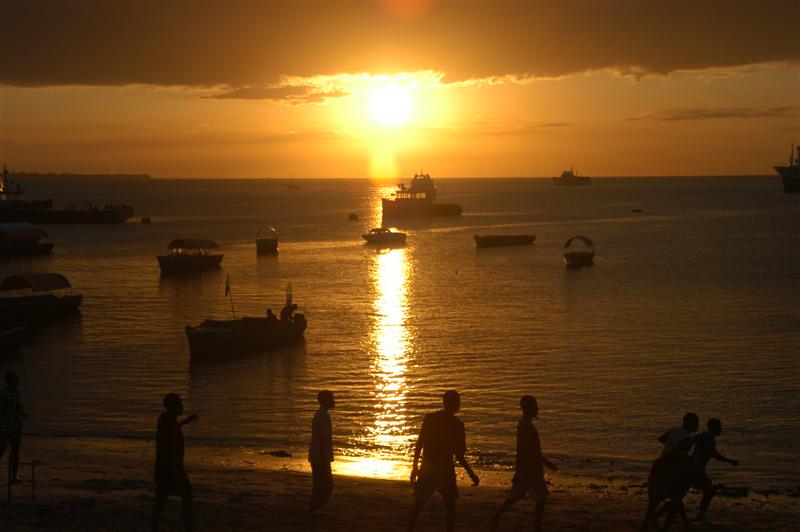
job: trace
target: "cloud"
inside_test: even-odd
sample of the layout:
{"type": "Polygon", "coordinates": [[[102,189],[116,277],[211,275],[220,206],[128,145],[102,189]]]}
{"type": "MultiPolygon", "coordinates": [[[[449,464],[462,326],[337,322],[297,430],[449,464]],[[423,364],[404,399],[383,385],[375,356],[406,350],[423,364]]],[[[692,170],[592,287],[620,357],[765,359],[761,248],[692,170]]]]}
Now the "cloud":
{"type": "Polygon", "coordinates": [[[798,117],[798,108],[791,106],[783,106],[779,107],[762,108],[742,107],[714,108],[680,108],[666,109],[651,113],[625,119],[625,121],[655,120],[660,121],[681,121],[727,119],[734,118],[743,119],[766,118],[791,116],[798,117]]]}
{"type": "Polygon", "coordinates": [[[207,98],[216,99],[268,100],[295,105],[322,102],[329,99],[350,96],[349,92],[335,89],[329,90],[321,90],[316,87],[307,85],[295,86],[281,86],[243,87],[229,89],[207,96],[207,98]]]}
{"type": "Polygon", "coordinates": [[[721,69],[765,63],[783,64],[800,60],[796,34],[800,5],[796,0],[632,2],[428,2],[406,9],[402,3],[325,2],[313,3],[267,2],[233,3],[75,0],[67,3],[42,0],[6,0],[0,4],[0,18],[3,22],[3,45],[0,49],[0,83],[18,86],[94,85],[115,86],[135,84],[196,87],[230,87],[230,95],[256,95],[255,87],[276,87],[284,78],[329,75],[344,72],[396,73],[428,70],[445,73],[447,82],[482,80],[487,83],[549,78],[605,69],[636,77],[686,70],[721,69]]]}

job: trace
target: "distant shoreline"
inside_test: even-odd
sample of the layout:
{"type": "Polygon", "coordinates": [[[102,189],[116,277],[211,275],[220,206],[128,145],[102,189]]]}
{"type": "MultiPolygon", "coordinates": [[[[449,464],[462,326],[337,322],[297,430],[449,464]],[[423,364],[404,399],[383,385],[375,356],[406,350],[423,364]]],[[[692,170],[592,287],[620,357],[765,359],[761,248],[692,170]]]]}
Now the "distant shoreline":
{"type": "Polygon", "coordinates": [[[65,179],[80,180],[84,181],[89,180],[111,180],[140,181],[150,180],[153,178],[148,174],[86,174],[64,173],[50,173],[28,172],[14,172],[9,174],[12,179],[17,180],[58,180],[65,179]]]}

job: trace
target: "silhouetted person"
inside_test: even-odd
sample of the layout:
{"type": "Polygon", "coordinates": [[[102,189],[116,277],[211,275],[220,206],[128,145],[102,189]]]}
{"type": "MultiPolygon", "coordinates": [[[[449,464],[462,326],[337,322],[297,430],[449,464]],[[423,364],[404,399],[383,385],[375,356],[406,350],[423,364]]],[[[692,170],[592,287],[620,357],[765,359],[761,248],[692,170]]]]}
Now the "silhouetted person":
{"type": "Polygon", "coordinates": [[[297,308],[296,304],[287,303],[287,304],[283,306],[280,312],[280,321],[291,321],[293,311],[297,308]]]}
{"type": "Polygon", "coordinates": [[[266,312],[266,318],[269,322],[273,322],[278,320],[271,308],[268,308],[266,312]]]}
{"type": "Polygon", "coordinates": [[[657,528],[657,518],[662,514],[669,511],[663,529],[667,529],[678,513],[684,522],[688,523],[683,502],[683,498],[691,486],[694,466],[693,461],[689,454],[693,445],[692,434],[698,430],[699,420],[697,414],[690,412],[684,415],[681,426],[670,429],[659,437],[658,441],[664,444],[661,455],[652,465],[648,482],[648,504],[646,512],[641,528],[646,529],[651,523],[657,528]],[[661,509],[656,513],[657,504],[662,501],[667,501],[661,509]]]}
{"type": "Polygon", "coordinates": [[[534,532],[542,531],[542,522],[546,501],[549,494],[545,481],[543,465],[554,471],[558,470],[556,465],[543,456],[538,432],[532,421],[538,416],[539,408],[536,399],[530,395],[524,395],[520,401],[522,416],[518,422],[517,429],[515,472],[512,483],[512,489],[510,494],[497,511],[490,521],[489,526],[490,530],[496,529],[500,516],[519,500],[525,498],[529,492],[536,500],[534,524],[534,532]]]}
{"type": "Polygon", "coordinates": [[[312,470],[312,490],[309,507],[309,514],[313,516],[317,511],[322,509],[328,501],[333,491],[333,480],[331,465],[333,461],[332,426],[329,410],[335,408],[335,400],[332,392],[328,390],[318,392],[317,399],[320,405],[312,420],[311,436],[308,459],[312,470]]]}
{"type": "Polygon", "coordinates": [[[454,455],[467,472],[475,485],[479,485],[479,479],[465,459],[466,446],[465,429],[462,421],[454,415],[460,410],[460,397],[457,391],[449,390],[443,394],[443,410],[427,414],[424,419],[421,431],[416,444],[413,464],[410,479],[415,488],[415,497],[408,524],[408,531],[414,530],[418,517],[426,502],[437,489],[442,497],[446,513],[446,530],[450,532],[454,530],[455,516],[455,500],[458,496],[455,469],[453,459],[454,455]],[[422,467],[418,468],[420,453],[422,453],[422,467]]]}
{"type": "Polygon", "coordinates": [[[706,470],[707,465],[711,458],[736,466],[740,463],[736,460],[725,457],[716,450],[716,438],[722,434],[722,425],[720,419],[712,418],[707,421],[707,431],[694,437],[694,449],[692,455],[695,461],[696,470],[693,484],[702,491],[703,495],[696,520],[706,521],[706,512],[716,491],[715,486],[708,476],[706,470]]]}
{"type": "Polygon", "coordinates": [[[193,504],[192,487],[184,467],[184,439],[181,427],[197,420],[197,415],[191,415],[179,422],[177,417],[183,414],[183,405],[179,394],[169,393],[164,397],[163,402],[165,410],[159,417],[157,426],[155,471],[156,497],[152,518],[152,527],[154,531],[158,530],[160,515],[169,496],[176,495],[182,497],[182,511],[185,531],[192,531],[193,504]]]}
{"type": "Polygon", "coordinates": [[[4,454],[7,446],[10,446],[9,465],[11,475],[9,481],[16,483],[22,482],[18,475],[19,454],[21,442],[21,436],[23,421],[27,416],[23,409],[19,387],[19,379],[16,373],[8,370],[4,377],[6,385],[4,389],[0,391],[0,460],[4,454]]]}

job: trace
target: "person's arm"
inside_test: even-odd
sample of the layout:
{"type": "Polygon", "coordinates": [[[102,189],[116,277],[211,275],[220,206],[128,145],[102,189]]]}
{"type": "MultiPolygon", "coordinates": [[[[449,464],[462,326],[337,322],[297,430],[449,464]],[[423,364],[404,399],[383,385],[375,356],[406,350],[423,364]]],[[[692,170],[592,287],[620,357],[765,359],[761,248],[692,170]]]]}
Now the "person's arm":
{"type": "Polygon", "coordinates": [[[542,455],[542,460],[545,466],[547,466],[551,471],[556,472],[558,469],[556,465],[545,457],[546,456],[542,455]]]}
{"type": "Polygon", "coordinates": [[[666,444],[669,436],[670,431],[668,430],[660,436],[658,437],[658,441],[663,444],[666,444]]]}
{"type": "MultiPolygon", "coordinates": [[[[419,476],[418,464],[423,444],[423,430],[421,430],[416,443],[415,446],[414,456],[412,468],[410,475],[410,481],[412,485],[415,484],[419,476]]],[[[424,429],[424,423],[423,426],[424,429]]]]}
{"type": "Polygon", "coordinates": [[[727,458],[717,451],[715,447],[712,450],[711,457],[723,462],[726,462],[734,466],[738,466],[739,462],[736,460],[727,458]]]}
{"type": "Polygon", "coordinates": [[[458,452],[456,455],[457,460],[459,463],[466,471],[470,477],[473,483],[473,486],[478,486],[480,481],[479,478],[475,473],[467,461],[463,452],[458,452]]]}
{"type": "Polygon", "coordinates": [[[181,420],[178,424],[179,427],[182,427],[198,420],[199,419],[197,415],[193,414],[181,420]]]}

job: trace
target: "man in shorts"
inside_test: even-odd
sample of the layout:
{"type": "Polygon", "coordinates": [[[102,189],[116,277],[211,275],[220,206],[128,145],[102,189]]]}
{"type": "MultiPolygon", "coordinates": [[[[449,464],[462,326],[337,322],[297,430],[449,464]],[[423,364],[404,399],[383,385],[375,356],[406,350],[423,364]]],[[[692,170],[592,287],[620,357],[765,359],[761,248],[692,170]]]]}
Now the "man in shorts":
{"type": "Polygon", "coordinates": [[[326,505],[333,491],[333,480],[331,464],[334,460],[332,442],[332,425],[329,411],[335,407],[335,401],[333,393],[328,390],[323,390],[318,393],[317,397],[319,408],[313,417],[308,459],[312,470],[312,490],[308,513],[312,516],[326,505]]]}
{"type": "Polygon", "coordinates": [[[458,496],[455,468],[453,458],[454,456],[467,472],[475,485],[479,485],[479,479],[465,459],[466,445],[464,423],[454,415],[460,410],[460,395],[455,390],[447,390],[443,396],[443,410],[426,414],[415,448],[414,460],[410,479],[415,488],[415,499],[409,518],[407,531],[412,532],[415,528],[419,515],[426,502],[437,489],[442,497],[446,513],[446,532],[453,532],[455,522],[455,500],[458,496]],[[418,463],[422,452],[422,467],[418,469],[418,463]]]}
{"type": "Polygon", "coordinates": [[[545,483],[543,465],[554,471],[558,470],[556,465],[543,456],[538,432],[533,423],[533,419],[537,418],[539,409],[536,399],[530,395],[524,395],[520,401],[522,416],[518,422],[517,431],[515,470],[510,494],[491,519],[489,525],[489,530],[495,530],[498,524],[500,516],[518,501],[524,498],[529,494],[536,500],[534,523],[534,530],[538,532],[542,531],[542,523],[546,500],[549,494],[545,483]]]}
{"type": "Polygon", "coordinates": [[[703,495],[697,517],[697,521],[706,521],[706,512],[717,490],[705,471],[711,458],[736,466],[740,463],[736,460],[725,457],[716,450],[716,438],[722,434],[722,425],[720,419],[712,418],[707,421],[707,431],[694,436],[694,449],[692,455],[695,461],[694,486],[702,491],[703,495]]]}
{"type": "Polygon", "coordinates": [[[193,504],[192,487],[184,467],[184,439],[181,427],[198,419],[197,415],[191,415],[179,422],[177,418],[183,414],[183,405],[180,396],[174,393],[168,393],[163,400],[165,411],[159,416],[157,428],[155,473],[156,495],[152,518],[152,527],[154,531],[158,530],[161,513],[169,496],[174,495],[182,497],[182,511],[185,531],[192,531],[193,504]]]}

